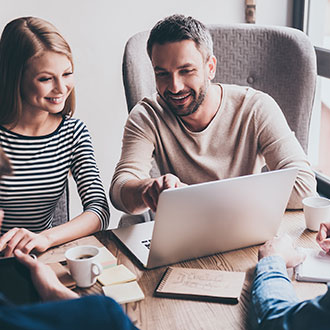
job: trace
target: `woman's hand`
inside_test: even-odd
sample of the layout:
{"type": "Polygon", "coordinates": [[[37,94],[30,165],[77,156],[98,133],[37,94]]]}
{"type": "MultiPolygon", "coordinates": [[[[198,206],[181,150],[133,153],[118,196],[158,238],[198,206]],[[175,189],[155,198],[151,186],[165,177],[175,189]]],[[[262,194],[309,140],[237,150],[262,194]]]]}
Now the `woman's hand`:
{"type": "Polygon", "coordinates": [[[9,256],[17,249],[21,250],[22,252],[27,254],[34,250],[38,252],[43,252],[47,250],[51,245],[48,238],[42,233],[37,234],[23,228],[13,228],[2,236],[0,239],[0,251],[4,250],[4,256],[9,256]]]}

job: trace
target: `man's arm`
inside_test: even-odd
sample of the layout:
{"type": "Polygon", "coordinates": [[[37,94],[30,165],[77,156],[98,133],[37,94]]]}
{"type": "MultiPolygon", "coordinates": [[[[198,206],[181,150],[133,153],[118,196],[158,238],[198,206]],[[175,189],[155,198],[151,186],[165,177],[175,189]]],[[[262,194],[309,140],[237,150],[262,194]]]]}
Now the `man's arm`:
{"type": "Polygon", "coordinates": [[[258,139],[258,143],[260,151],[264,157],[268,168],[272,170],[297,167],[298,172],[294,186],[288,204],[289,209],[302,209],[302,199],[309,196],[316,195],[316,183],[315,176],[311,168],[306,155],[294,134],[291,130],[281,110],[277,104],[270,96],[263,93],[257,93],[255,96],[254,111],[255,109],[255,122],[258,139]]]}
{"type": "Polygon", "coordinates": [[[136,105],[130,114],[126,123],[123,136],[121,157],[116,167],[112,180],[110,190],[110,198],[113,205],[118,209],[124,212],[132,214],[140,214],[150,208],[155,212],[159,195],[164,189],[179,187],[183,185],[177,177],[171,174],[165,174],[151,179],[150,172],[152,168],[154,152],[159,139],[159,128],[156,124],[158,118],[150,104],[142,101],[136,105]]]}
{"type": "Polygon", "coordinates": [[[323,296],[310,300],[299,302],[287,274],[286,267],[294,267],[305,258],[297,252],[293,246],[292,241],[288,236],[279,238],[275,238],[269,241],[259,249],[259,262],[256,268],[256,275],[252,289],[252,298],[253,310],[258,324],[261,329],[328,329],[330,324],[330,290],[323,296]]]}

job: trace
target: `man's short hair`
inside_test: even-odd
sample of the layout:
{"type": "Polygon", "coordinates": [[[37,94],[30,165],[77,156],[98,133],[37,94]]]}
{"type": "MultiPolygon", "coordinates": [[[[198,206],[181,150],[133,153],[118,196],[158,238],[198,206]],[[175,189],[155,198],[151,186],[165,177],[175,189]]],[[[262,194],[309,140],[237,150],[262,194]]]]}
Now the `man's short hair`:
{"type": "Polygon", "coordinates": [[[204,24],[190,16],[188,17],[176,14],[175,15],[169,16],[158,22],[156,24],[151,31],[147,43],[147,51],[151,60],[152,52],[152,47],[156,44],[162,45],[171,42],[177,42],[185,40],[191,40],[195,42],[197,48],[204,54],[207,60],[213,54],[213,44],[211,34],[204,24]]]}

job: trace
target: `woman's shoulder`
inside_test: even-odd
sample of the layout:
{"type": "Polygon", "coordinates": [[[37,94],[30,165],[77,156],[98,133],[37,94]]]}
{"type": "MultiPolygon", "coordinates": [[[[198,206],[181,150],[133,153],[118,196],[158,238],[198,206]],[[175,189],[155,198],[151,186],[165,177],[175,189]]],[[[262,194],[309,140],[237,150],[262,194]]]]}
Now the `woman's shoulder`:
{"type": "Polygon", "coordinates": [[[66,116],[63,120],[63,124],[59,131],[59,135],[60,135],[62,139],[65,138],[71,140],[73,144],[79,143],[82,141],[86,141],[91,139],[90,133],[87,127],[83,121],[77,118],[74,118],[66,116]]]}
{"type": "Polygon", "coordinates": [[[75,125],[85,125],[82,120],[81,120],[78,118],[66,116],[63,119],[63,123],[66,125],[70,126],[75,125]]]}
{"type": "Polygon", "coordinates": [[[67,116],[65,116],[60,127],[61,130],[71,130],[75,131],[84,129],[88,129],[87,128],[84,122],[81,120],[80,119],[67,116]]]}

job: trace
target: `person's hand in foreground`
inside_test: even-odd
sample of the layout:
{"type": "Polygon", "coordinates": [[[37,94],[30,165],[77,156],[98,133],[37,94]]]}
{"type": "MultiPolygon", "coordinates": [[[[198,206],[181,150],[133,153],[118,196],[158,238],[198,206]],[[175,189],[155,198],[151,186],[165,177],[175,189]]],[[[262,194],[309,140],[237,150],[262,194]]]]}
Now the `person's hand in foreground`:
{"type": "Polygon", "coordinates": [[[320,224],[320,228],[316,237],[316,240],[322,249],[329,254],[330,254],[330,222],[326,222],[328,223],[322,223],[320,224]]]}
{"type": "Polygon", "coordinates": [[[48,301],[78,298],[79,295],[67,288],[60,282],[55,273],[51,268],[51,267],[37,260],[17,249],[14,252],[15,257],[23,264],[30,269],[31,276],[35,287],[43,301],[48,301]]]}
{"type": "Polygon", "coordinates": [[[160,177],[154,179],[150,179],[142,192],[142,199],[145,205],[155,212],[157,207],[158,201],[159,196],[162,191],[166,189],[175,188],[186,186],[186,184],[182,183],[175,175],[167,174],[160,177]]]}
{"type": "Polygon", "coordinates": [[[259,260],[265,257],[272,256],[279,256],[283,258],[286,264],[287,268],[294,267],[303,262],[306,256],[300,252],[296,249],[291,238],[286,234],[279,237],[275,237],[267,242],[259,248],[258,258],[259,260]]]}
{"type": "Polygon", "coordinates": [[[24,253],[29,253],[33,250],[39,252],[43,252],[47,250],[50,246],[50,242],[46,236],[45,231],[41,233],[34,233],[24,228],[13,228],[3,235],[1,236],[0,241],[0,251],[4,250],[4,256],[10,256],[16,249],[20,250],[24,253]]]}

